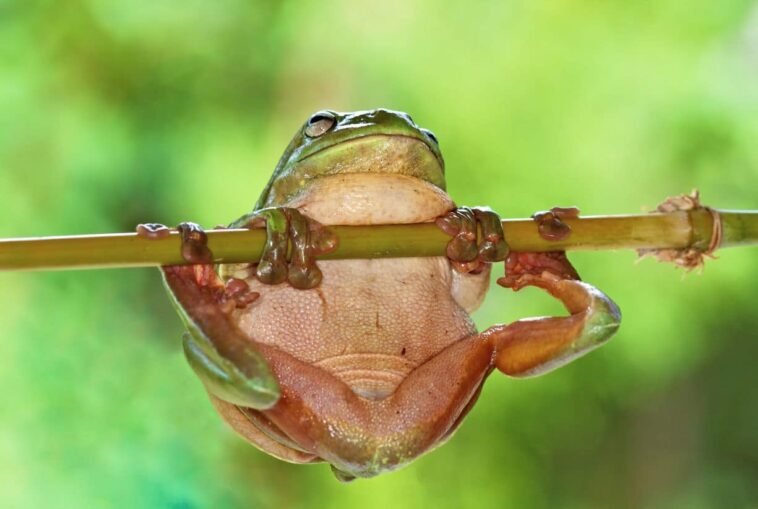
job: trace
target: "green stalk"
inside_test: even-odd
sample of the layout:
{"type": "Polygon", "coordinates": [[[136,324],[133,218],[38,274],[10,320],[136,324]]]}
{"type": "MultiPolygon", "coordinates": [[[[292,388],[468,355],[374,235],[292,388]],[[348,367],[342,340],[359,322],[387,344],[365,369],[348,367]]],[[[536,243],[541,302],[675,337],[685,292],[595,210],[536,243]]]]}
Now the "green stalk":
{"type": "MultiPolygon", "coordinates": [[[[567,238],[559,241],[544,240],[538,233],[535,222],[530,219],[511,219],[503,221],[506,238],[512,250],[538,252],[560,250],[645,249],[674,249],[695,248],[706,252],[711,242],[715,222],[709,208],[699,208],[694,210],[634,215],[585,217],[564,220],[573,230],[567,238]]],[[[164,239],[150,240],[131,233],[12,239],[0,240],[0,270],[38,270],[136,267],[181,264],[185,263],[180,254],[180,237],[175,231],[164,239]]],[[[444,255],[449,237],[431,223],[403,225],[337,226],[331,227],[340,240],[337,250],[319,258],[328,259],[437,256],[444,255]]],[[[253,262],[258,260],[264,244],[265,230],[208,230],[208,245],[214,255],[215,263],[253,262]]],[[[717,211],[716,218],[721,223],[722,235],[720,247],[758,245],[758,211],[717,211]]]]}

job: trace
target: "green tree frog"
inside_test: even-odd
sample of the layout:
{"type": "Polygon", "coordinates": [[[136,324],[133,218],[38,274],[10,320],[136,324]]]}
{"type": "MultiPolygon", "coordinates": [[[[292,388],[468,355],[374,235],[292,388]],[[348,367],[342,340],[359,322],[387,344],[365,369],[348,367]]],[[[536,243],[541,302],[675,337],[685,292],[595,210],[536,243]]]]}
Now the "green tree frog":
{"type": "MultiPolygon", "coordinates": [[[[570,361],[606,341],[617,330],[621,316],[616,305],[600,291],[579,279],[563,253],[508,253],[499,217],[488,209],[457,207],[446,192],[444,163],[435,134],[420,127],[405,113],[381,109],[346,113],[322,110],[309,118],[291,140],[253,211],[232,223],[232,227],[266,227],[268,240],[259,264],[212,265],[201,228],[189,223],[181,224],[184,257],[196,264],[162,267],[166,285],[188,329],[183,346],[190,364],[204,384],[218,413],[242,437],[269,455],[294,463],[328,462],[340,480],[369,477],[400,467],[448,440],[475,402],[486,378],[495,369],[514,378],[540,374],[570,361]],[[314,261],[338,242],[327,225],[368,225],[433,222],[452,236],[445,257],[314,261]],[[528,286],[540,287],[562,301],[570,315],[527,319],[477,332],[470,315],[484,299],[493,262],[506,260],[506,275],[497,282],[515,290],[528,286]]],[[[560,218],[572,209],[555,209],[536,218],[547,239],[566,234],[560,218]]]]}

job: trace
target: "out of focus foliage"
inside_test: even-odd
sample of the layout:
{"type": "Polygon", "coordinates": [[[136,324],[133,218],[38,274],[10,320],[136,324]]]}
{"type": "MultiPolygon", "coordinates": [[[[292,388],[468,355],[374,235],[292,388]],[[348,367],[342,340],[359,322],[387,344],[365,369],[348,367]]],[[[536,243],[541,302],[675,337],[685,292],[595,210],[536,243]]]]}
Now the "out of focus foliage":
{"type": "MultiPolygon", "coordinates": [[[[487,204],[510,218],[552,206],[576,204],[589,214],[635,212],[668,196],[699,187],[707,203],[726,208],[758,208],[758,5],[745,0],[665,0],[625,2],[547,1],[257,1],[0,0],[0,233],[1,237],[127,231],[140,221],[224,223],[250,209],[292,133],[310,112],[322,108],[345,110],[385,107],[407,111],[439,136],[447,163],[449,191],[460,204],[487,204]]],[[[632,252],[575,254],[581,275],[614,296],[624,312],[624,325],[610,345],[542,379],[513,381],[494,373],[473,413],[450,443],[397,473],[348,485],[337,484],[326,466],[293,466],[268,458],[234,436],[215,415],[179,351],[181,327],[153,270],[0,274],[0,387],[0,507],[28,508],[99,507],[495,507],[541,508],[672,507],[755,507],[758,501],[758,408],[756,396],[758,250],[726,250],[699,275],[687,276],[649,260],[635,266],[632,252]]],[[[557,306],[535,290],[514,294],[495,288],[476,318],[481,327],[534,314],[559,312],[557,306]]]]}

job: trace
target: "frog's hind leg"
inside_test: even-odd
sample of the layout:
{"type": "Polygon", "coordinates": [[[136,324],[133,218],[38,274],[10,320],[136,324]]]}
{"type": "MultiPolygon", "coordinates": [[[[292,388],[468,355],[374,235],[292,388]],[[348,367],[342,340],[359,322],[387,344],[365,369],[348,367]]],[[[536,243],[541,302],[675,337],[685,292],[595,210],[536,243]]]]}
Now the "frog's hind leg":
{"type": "Polygon", "coordinates": [[[237,406],[210,395],[211,402],[218,413],[234,431],[248,442],[267,454],[284,461],[301,464],[322,462],[323,460],[316,455],[302,450],[293,443],[284,437],[282,433],[271,429],[272,424],[264,429],[255,422],[261,419],[266,419],[260,413],[248,408],[237,406]]]}
{"type": "Polygon", "coordinates": [[[578,280],[578,276],[562,252],[546,253],[511,253],[507,263],[507,276],[498,280],[498,284],[518,290],[529,285],[542,288],[562,302],[571,315],[564,317],[545,317],[520,320],[507,325],[495,325],[481,334],[495,345],[495,364],[499,370],[510,376],[529,376],[538,375],[565,364],[599,346],[610,338],[619,327],[621,315],[615,303],[597,288],[578,280]]]}
{"type": "Polygon", "coordinates": [[[301,448],[329,462],[339,479],[348,480],[353,477],[370,477],[401,466],[448,438],[473,403],[485,378],[492,370],[493,344],[474,335],[455,342],[411,372],[392,394],[381,400],[366,399],[358,395],[346,383],[321,368],[306,363],[270,345],[258,344],[261,353],[269,362],[281,386],[282,396],[274,407],[261,412],[282,434],[301,448]]]}

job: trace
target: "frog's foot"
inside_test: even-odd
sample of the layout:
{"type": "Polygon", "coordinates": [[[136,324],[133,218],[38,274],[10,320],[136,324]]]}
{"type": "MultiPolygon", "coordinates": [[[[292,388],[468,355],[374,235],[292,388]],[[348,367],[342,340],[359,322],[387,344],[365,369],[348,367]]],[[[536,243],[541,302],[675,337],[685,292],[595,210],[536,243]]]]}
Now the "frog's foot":
{"type": "Polygon", "coordinates": [[[211,394],[230,403],[257,409],[265,409],[275,404],[279,397],[279,386],[267,363],[257,351],[253,342],[233,323],[228,308],[240,305],[236,299],[250,299],[249,295],[236,279],[224,286],[211,265],[162,266],[163,276],[176,306],[188,330],[184,337],[184,351],[189,363],[211,394]],[[198,275],[198,267],[202,274],[198,275]]]}
{"type": "Polygon", "coordinates": [[[170,234],[170,229],[165,225],[158,223],[141,223],[136,226],[136,232],[138,236],[153,240],[167,238],[170,234]]]}
{"type": "Polygon", "coordinates": [[[266,284],[279,284],[287,280],[292,287],[299,289],[310,289],[315,287],[321,282],[322,274],[315,261],[317,255],[333,251],[337,246],[337,238],[331,231],[316,221],[305,216],[298,209],[281,207],[263,209],[254,213],[243,227],[257,227],[265,225],[267,232],[267,240],[256,270],[257,279],[266,284]]]}
{"type": "Polygon", "coordinates": [[[224,285],[224,292],[223,297],[224,305],[224,309],[228,314],[234,309],[243,309],[260,297],[258,292],[251,291],[248,284],[245,280],[232,277],[227,279],[224,285]]]}
{"type": "Polygon", "coordinates": [[[348,483],[356,480],[356,476],[349,473],[341,470],[333,465],[330,465],[333,474],[337,480],[344,483],[348,483]]]}
{"type": "Polygon", "coordinates": [[[570,314],[565,317],[545,317],[525,319],[506,325],[496,325],[481,334],[495,345],[494,361],[497,368],[507,375],[520,377],[538,375],[553,369],[581,356],[604,343],[615,333],[620,324],[621,314],[615,303],[597,288],[578,280],[578,277],[563,253],[513,253],[509,259],[511,273],[498,280],[498,284],[518,290],[529,285],[539,287],[561,300],[570,314]]]}
{"type": "Polygon", "coordinates": [[[196,264],[210,264],[213,260],[213,255],[207,245],[207,235],[201,226],[195,223],[189,222],[183,222],[176,227],[181,236],[181,253],[183,258],[188,262],[196,264]]]}
{"type": "Polygon", "coordinates": [[[498,284],[516,291],[530,284],[531,279],[524,276],[539,276],[547,272],[561,279],[570,279],[579,280],[580,278],[574,267],[569,261],[564,251],[553,251],[540,253],[526,252],[511,252],[506,259],[505,268],[505,276],[498,279],[498,284]]]}
{"type": "Polygon", "coordinates": [[[446,233],[454,237],[448,244],[446,253],[453,266],[458,272],[467,273],[475,273],[481,271],[487,264],[504,260],[508,254],[508,247],[505,241],[500,217],[494,212],[488,208],[476,208],[460,207],[437,219],[436,224],[446,233]]]}
{"type": "Polygon", "coordinates": [[[570,235],[572,229],[562,220],[576,218],[579,216],[579,209],[575,207],[554,207],[549,210],[537,212],[531,216],[537,223],[540,236],[547,240],[560,240],[564,239],[570,235]]]}
{"type": "Polygon", "coordinates": [[[208,237],[200,225],[193,223],[181,223],[177,228],[182,238],[182,257],[189,262],[194,262],[193,268],[196,284],[211,289],[209,293],[224,312],[230,313],[235,309],[243,309],[260,297],[260,293],[250,291],[250,287],[245,280],[232,277],[227,279],[225,283],[219,278],[214,265],[208,262],[213,260],[213,254],[208,247],[208,237]]]}
{"type": "MultiPolygon", "coordinates": [[[[207,245],[207,236],[202,228],[198,224],[185,222],[178,225],[177,229],[181,237],[181,249],[182,257],[193,264],[192,268],[196,284],[213,289],[212,294],[216,302],[227,313],[236,308],[241,309],[253,302],[259,297],[259,293],[250,291],[249,286],[246,281],[232,277],[227,279],[225,284],[218,278],[214,266],[208,262],[213,260],[213,256],[207,245]]],[[[161,223],[145,223],[137,225],[136,230],[138,236],[153,240],[166,238],[170,235],[171,229],[161,223]]],[[[213,229],[225,229],[225,226],[218,226],[213,229]]]]}

